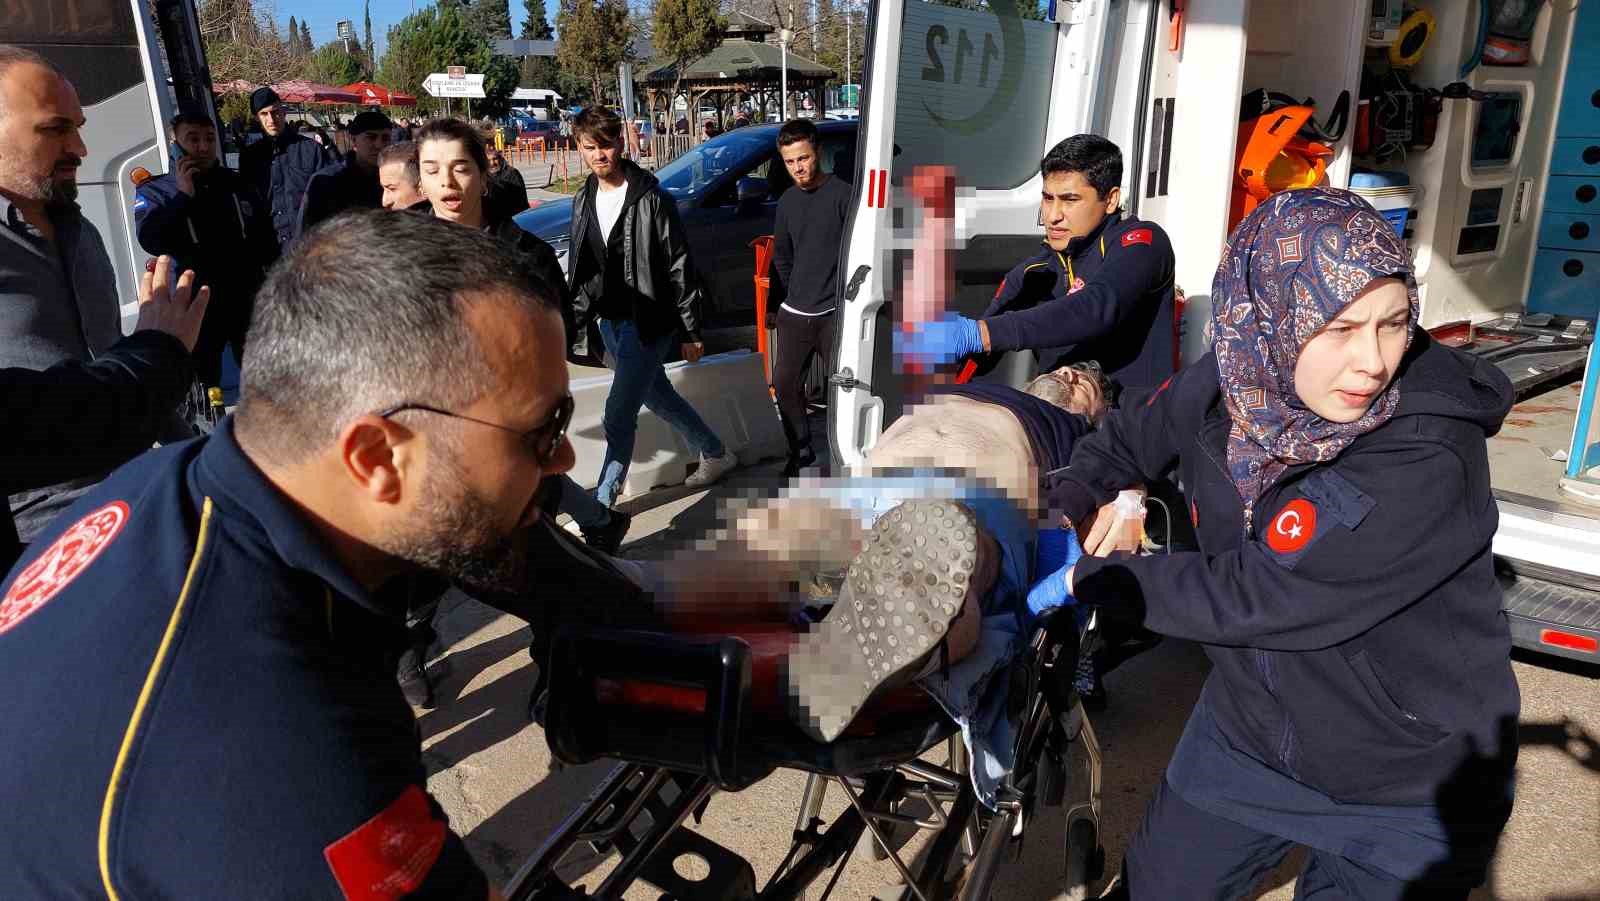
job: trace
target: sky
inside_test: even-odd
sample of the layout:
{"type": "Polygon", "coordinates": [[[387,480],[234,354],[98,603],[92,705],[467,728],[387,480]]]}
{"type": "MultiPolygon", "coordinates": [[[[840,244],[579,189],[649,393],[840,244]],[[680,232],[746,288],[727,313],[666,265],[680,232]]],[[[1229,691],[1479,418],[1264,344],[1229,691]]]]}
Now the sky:
{"type": "MultiPolygon", "coordinates": [[[[337,38],[336,22],[347,19],[353,23],[356,37],[361,38],[363,32],[364,0],[275,0],[275,17],[281,26],[285,26],[291,14],[299,21],[308,21],[314,45],[319,46],[337,38]]],[[[380,55],[385,48],[385,36],[389,27],[397,23],[416,9],[424,7],[432,2],[419,3],[414,0],[370,0],[374,39],[380,55]]],[[[511,0],[513,23],[514,28],[525,13],[521,0],[511,0]]],[[[269,4],[257,2],[256,9],[267,9],[269,4]]]]}

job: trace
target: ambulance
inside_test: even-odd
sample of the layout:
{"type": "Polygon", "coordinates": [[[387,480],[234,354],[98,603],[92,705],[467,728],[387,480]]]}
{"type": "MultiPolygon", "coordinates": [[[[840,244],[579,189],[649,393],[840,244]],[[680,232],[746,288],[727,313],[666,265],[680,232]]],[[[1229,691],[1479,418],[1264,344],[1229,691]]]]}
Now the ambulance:
{"type": "MultiPolygon", "coordinates": [[[[1252,177],[1275,165],[1287,186],[1320,182],[1362,193],[1404,234],[1415,261],[1424,326],[1439,339],[1490,359],[1512,378],[1519,401],[1489,448],[1501,521],[1494,544],[1514,640],[1525,650],[1600,662],[1600,416],[1600,366],[1590,352],[1600,305],[1600,3],[1530,0],[1038,0],[993,0],[955,5],[924,0],[876,0],[868,16],[854,208],[841,252],[842,312],[827,428],[837,464],[855,466],[903,407],[902,385],[888,351],[922,209],[906,186],[910,173],[924,166],[951,166],[957,177],[949,309],[978,315],[1008,270],[1039,246],[1040,156],[1058,140],[1083,131],[1108,136],[1124,150],[1124,210],[1162,225],[1175,245],[1177,282],[1188,298],[1178,327],[1185,361],[1203,356],[1213,270],[1252,177]],[[1249,159],[1254,137],[1303,106],[1298,137],[1316,151],[1299,159],[1249,159]]],[[[1013,354],[991,377],[1019,385],[1033,373],[1031,354],[1013,354]]]]}

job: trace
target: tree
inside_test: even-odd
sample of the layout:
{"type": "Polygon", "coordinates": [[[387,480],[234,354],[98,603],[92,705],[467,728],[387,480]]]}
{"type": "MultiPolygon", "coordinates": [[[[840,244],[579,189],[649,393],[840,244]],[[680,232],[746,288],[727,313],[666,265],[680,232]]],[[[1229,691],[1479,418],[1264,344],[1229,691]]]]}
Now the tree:
{"type": "Polygon", "coordinates": [[[214,84],[242,80],[257,84],[272,84],[294,76],[298,63],[291,55],[289,45],[278,36],[276,23],[269,16],[257,12],[250,0],[203,0],[196,9],[201,40],[214,84]]]}
{"type": "Polygon", "coordinates": [[[487,40],[467,27],[461,10],[452,4],[423,9],[407,17],[389,30],[387,48],[378,70],[378,80],[389,87],[415,94],[426,108],[437,108],[438,104],[422,90],[422,82],[431,73],[445,71],[446,66],[463,65],[471,72],[485,74],[485,99],[474,106],[487,115],[502,112],[508,107],[511,92],[516,86],[517,68],[508,58],[493,56],[487,40]]]}
{"type": "MultiPolygon", "coordinates": [[[[518,86],[551,88],[557,84],[559,73],[555,59],[551,57],[526,57],[520,60],[518,86]]],[[[526,14],[517,37],[528,40],[549,40],[555,35],[548,19],[544,0],[525,0],[526,14]]]]}
{"type": "Polygon", "coordinates": [[[634,29],[626,0],[563,0],[556,28],[561,36],[558,46],[557,63],[569,73],[586,82],[593,102],[600,102],[607,95],[603,87],[615,77],[618,66],[629,58],[634,29]]]}
{"type": "Polygon", "coordinates": [[[672,93],[669,100],[669,108],[680,92],[684,74],[690,64],[710,53],[718,44],[727,25],[725,17],[719,14],[715,0],[657,0],[654,21],[653,45],[657,58],[672,62],[674,74],[672,93]]]}
{"type": "Polygon", "coordinates": [[[313,82],[336,86],[347,84],[361,80],[363,72],[363,63],[359,52],[347,52],[344,48],[343,42],[332,42],[316,50],[310,57],[304,71],[304,77],[313,82]]]}
{"type": "Polygon", "coordinates": [[[289,20],[288,31],[288,51],[291,56],[299,57],[299,32],[296,17],[291,15],[289,20]]]}
{"type": "Polygon", "coordinates": [[[310,55],[314,46],[308,23],[302,20],[301,25],[301,32],[300,47],[302,56],[310,55]]]}
{"type": "Polygon", "coordinates": [[[370,0],[366,0],[364,8],[364,24],[365,76],[370,77],[376,69],[376,50],[373,38],[372,23],[370,12],[370,0]]]}
{"type": "Polygon", "coordinates": [[[508,0],[476,0],[468,10],[466,19],[469,28],[490,42],[500,39],[508,39],[512,37],[511,22],[508,0]]]}

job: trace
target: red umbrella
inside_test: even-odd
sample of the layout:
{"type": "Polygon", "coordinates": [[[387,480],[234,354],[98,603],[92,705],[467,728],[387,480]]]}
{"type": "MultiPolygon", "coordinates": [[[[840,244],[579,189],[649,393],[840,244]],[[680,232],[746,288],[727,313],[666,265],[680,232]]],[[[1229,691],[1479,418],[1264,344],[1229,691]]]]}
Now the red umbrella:
{"type": "Polygon", "coordinates": [[[339,88],[302,80],[291,80],[271,86],[282,101],[294,103],[357,104],[362,102],[362,98],[356,94],[339,88]]]}
{"type": "Polygon", "coordinates": [[[395,91],[371,82],[357,82],[342,87],[344,91],[358,95],[363,105],[384,106],[416,106],[416,98],[410,95],[395,91]]]}

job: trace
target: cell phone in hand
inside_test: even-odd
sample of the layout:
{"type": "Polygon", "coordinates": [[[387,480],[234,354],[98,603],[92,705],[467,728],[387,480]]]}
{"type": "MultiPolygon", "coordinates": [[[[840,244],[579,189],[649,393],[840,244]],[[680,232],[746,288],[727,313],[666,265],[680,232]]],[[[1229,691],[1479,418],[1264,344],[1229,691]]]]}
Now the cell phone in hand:
{"type": "Polygon", "coordinates": [[[174,164],[183,159],[187,155],[182,146],[175,141],[169,142],[169,153],[174,164]]]}

